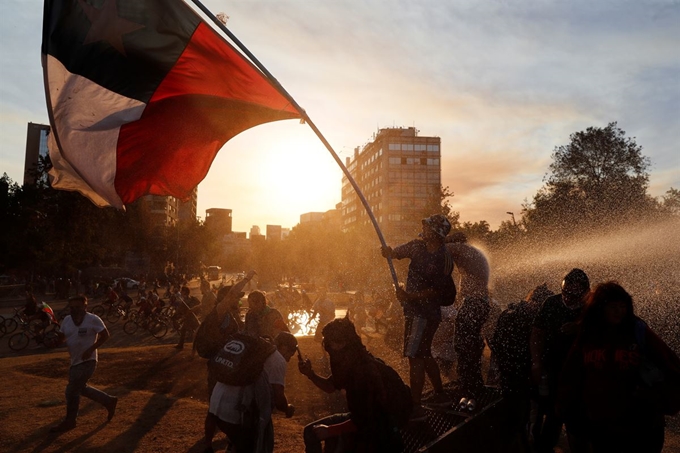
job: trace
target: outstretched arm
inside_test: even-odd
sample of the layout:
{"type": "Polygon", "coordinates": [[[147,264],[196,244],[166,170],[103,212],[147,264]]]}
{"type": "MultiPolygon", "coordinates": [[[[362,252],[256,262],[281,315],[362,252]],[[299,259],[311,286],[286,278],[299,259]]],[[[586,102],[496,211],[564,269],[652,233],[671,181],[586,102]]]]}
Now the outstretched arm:
{"type": "Polygon", "coordinates": [[[334,385],[330,377],[325,378],[320,376],[316,374],[312,368],[311,360],[307,359],[298,363],[299,371],[304,375],[310,379],[313,384],[322,390],[327,393],[332,393],[337,390],[334,385]]]}
{"type": "Polygon", "coordinates": [[[219,318],[221,319],[225,316],[234,300],[240,298],[240,295],[244,287],[251,281],[253,277],[256,273],[253,269],[247,273],[247,274],[242,280],[233,285],[227,294],[223,299],[217,306],[217,313],[219,318]]]}

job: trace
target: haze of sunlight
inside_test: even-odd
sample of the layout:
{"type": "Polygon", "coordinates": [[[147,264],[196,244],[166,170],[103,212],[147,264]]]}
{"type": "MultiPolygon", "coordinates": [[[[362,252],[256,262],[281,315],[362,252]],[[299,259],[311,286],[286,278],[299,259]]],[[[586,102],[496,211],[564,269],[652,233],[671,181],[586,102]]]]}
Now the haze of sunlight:
{"type": "MultiPolygon", "coordinates": [[[[340,168],[308,126],[290,120],[259,126],[244,132],[227,143],[218,154],[207,176],[199,186],[198,205],[198,215],[204,217],[206,209],[215,208],[232,209],[233,231],[249,232],[252,225],[258,225],[263,233],[267,224],[290,228],[299,223],[300,215],[307,212],[324,212],[333,208],[341,199],[340,191],[342,174],[340,168]]],[[[345,151],[340,157],[344,159],[345,151]]]]}

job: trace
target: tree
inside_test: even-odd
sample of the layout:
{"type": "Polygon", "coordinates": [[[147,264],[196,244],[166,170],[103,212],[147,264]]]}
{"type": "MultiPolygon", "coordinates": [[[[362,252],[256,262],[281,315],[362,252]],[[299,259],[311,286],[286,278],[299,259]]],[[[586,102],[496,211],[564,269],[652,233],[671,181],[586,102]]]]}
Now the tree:
{"type": "Polygon", "coordinates": [[[414,210],[412,220],[419,226],[422,219],[435,214],[443,214],[448,218],[453,228],[457,227],[459,224],[460,213],[453,210],[449,201],[454,195],[448,186],[440,186],[429,191],[425,205],[420,209],[414,210]]]}
{"type": "Polygon", "coordinates": [[[583,131],[571,134],[569,144],[556,147],[552,154],[553,162],[549,166],[550,173],[544,178],[545,186],[534,196],[533,203],[524,206],[524,213],[529,229],[559,229],[566,231],[605,225],[639,217],[652,211],[655,203],[647,194],[650,160],[642,154],[642,149],[633,138],[626,137],[624,131],[617,127],[617,123],[613,122],[602,128],[590,127],[583,131]]]}
{"type": "Polygon", "coordinates": [[[680,190],[671,187],[662,198],[663,200],[661,206],[662,211],[675,216],[680,216],[680,190]]]}

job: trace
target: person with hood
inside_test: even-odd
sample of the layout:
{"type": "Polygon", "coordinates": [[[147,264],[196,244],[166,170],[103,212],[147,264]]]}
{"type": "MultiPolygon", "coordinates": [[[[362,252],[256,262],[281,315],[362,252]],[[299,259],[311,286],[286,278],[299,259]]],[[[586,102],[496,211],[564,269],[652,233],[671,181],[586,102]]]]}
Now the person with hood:
{"type": "Polygon", "coordinates": [[[400,430],[408,421],[412,407],[410,391],[408,387],[394,370],[368,352],[362,342],[352,322],[346,318],[338,318],[323,327],[323,345],[329,355],[331,375],[325,378],[316,374],[309,359],[298,361],[299,371],[311,380],[314,385],[328,393],[344,389],[349,413],[334,414],[316,421],[306,426],[303,433],[306,453],[322,453],[322,441],[326,442],[326,451],[336,451],[335,448],[340,441],[343,451],[372,452],[400,452],[403,447],[400,430]]]}

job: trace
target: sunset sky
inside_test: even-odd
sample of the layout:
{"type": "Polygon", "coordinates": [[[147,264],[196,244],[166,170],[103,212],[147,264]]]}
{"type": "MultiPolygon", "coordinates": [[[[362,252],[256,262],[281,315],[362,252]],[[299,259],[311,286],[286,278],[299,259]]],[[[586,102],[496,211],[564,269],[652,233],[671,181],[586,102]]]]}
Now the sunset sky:
{"type": "MultiPolygon", "coordinates": [[[[540,189],[554,147],[569,143],[569,134],[591,126],[602,127],[613,121],[643,148],[643,153],[651,159],[650,194],[660,196],[671,187],[680,187],[680,3],[669,1],[529,1],[521,2],[354,0],[339,1],[207,0],[203,3],[212,11],[229,14],[228,28],[251,50],[306,111],[344,161],[356,146],[363,146],[379,128],[416,126],[421,135],[442,137],[442,183],[456,194],[450,201],[464,221],[487,220],[495,229],[511,210],[519,218],[522,203],[540,189]]],[[[309,127],[292,120],[252,128],[224,145],[205,180],[199,186],[199,217],[210,207],[233,209],[235,231],[248,231],[252,225],[278,224],[289,228],[298,223],[300,213],[331,210],[340,200],[341,171],[309,127]]],[[[0,6],[0,170],[21,184],[23,173],[27,122],[47,123],[40,57],[42,2],[38,0],[2,0],[0,6]]]]}

